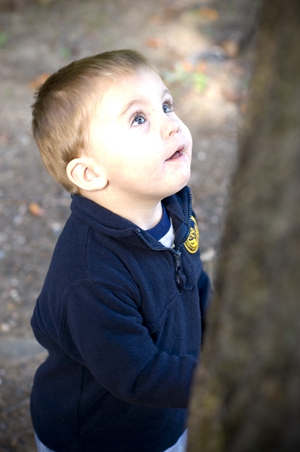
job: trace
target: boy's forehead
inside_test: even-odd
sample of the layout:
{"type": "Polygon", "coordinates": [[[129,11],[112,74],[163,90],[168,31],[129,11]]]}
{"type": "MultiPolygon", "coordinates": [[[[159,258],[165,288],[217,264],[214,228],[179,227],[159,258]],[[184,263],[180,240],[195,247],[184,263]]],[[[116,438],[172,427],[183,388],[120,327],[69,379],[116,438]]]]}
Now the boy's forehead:
{"type": "Polygon", "coordinates": [[[152,70],[148,69],[143,69],[135,73],[126,75],[115,81],[112,81],[104,92],[102,98],[102,102],[100,102],[100,106],[107,103],[113,102],[117,105],[120,105],[120,108],[130,106],[145,101],[149,98],[149,99],[154,95],[163,96],[169,92],[159,74],[152,70]]]}

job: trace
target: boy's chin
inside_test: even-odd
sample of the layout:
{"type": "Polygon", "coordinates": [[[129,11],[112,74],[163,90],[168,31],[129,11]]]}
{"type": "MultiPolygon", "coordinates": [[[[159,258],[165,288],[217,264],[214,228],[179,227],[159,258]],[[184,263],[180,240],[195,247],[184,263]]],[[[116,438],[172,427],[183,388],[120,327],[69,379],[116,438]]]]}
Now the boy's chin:
{"type": "Polygon", "coordinates": [[[188,177],[185,182],[184,182],[181,184],[179,184],[175,186],[171,189],[170,187],[169,193],[164,197],[171,196],[177,193],[185,187],[186,187],[189,181],[190,177],[188,177]]]}
{"type": "Polygon", "coordinates": [[[178,190],[176,192],[180,191],[180,190],[186,186],[187,186],[188,183],[190,179],[191,174],[190,172],[186,175],[187,176],[182,178],[182,183],[177,185],[179,185],[179,186],[178,190]]]}

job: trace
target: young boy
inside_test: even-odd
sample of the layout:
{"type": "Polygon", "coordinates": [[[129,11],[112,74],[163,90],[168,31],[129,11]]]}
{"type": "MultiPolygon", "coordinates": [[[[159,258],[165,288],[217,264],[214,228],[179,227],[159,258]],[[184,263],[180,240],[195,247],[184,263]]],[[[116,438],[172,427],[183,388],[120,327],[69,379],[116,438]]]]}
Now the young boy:
{"type": "Polygon", "coordinates": [[[201,327],[209,293],[209,280],[201,265],[198,246],[198,229],[192,209],[190,190],[186,186],[190,176],[192,141],[189,130],[174,113],[172,96],[156,71],[143,56],[131,49],[103,53],[75,61],[51,76],[39,90],[33,108],[33,133],[44,163],[50,174],[72,194],[71,214],[58,240],[42,291],[37,301],[32,320],[32,327],[37,340],[49,351],[49,356],[36,372],[31,399],[31,414],[40,449],[58,452],[156,452],[179,450],[185,428],[190,387],[201,344],[201,327]]]}

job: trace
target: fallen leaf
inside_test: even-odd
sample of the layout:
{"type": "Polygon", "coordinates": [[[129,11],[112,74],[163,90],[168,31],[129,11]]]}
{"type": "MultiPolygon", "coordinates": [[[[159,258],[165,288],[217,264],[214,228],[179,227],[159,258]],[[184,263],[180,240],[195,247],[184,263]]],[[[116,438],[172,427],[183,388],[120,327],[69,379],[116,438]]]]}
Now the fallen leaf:
{"type": "Polygon", "coordinates": [[[247,110],[247,106],[246,102],[242,102],[240,106],[240,113],[244,115],[245,115],[247,110]]]}
{"type": "Polygon", "coordinates": [[[45,82],[50,75],[49,73],[42,73],[31,81],[29,85],[31,89],[36,90],[45,82]]]}
{"type": "Polygon", "coordinates": [[[161,15],[157,14],[153,14],[149,19],[149,22],[156,25],[156,24],[160,24],[164,22],[163,17],[161,15]]]}
{"type": "Polygon", "coordinates": [[[163,19],[167,21],[176,19],[183,11],[184,10],[180,7],[172,6],[166,6],[163,13],[163,19]]]}
{"type": "Polygon", "coordinates": [[[213,21],[215,21],[219,19],[219,15],[218,11],[215,10],[210,8],[204,7],[201,8],[200,7],[198,13],[200,17],[213,21]]]}
{"type": "Polygon", "coordinates": [[[222,92],[223,95],[226,100],[233,103],[238,103],[242,102],[245,98],[245,97],[244,93],[238,90],[232,89],[225,87],[223,87],[222,92]]]}
{"type": "Polygon", "coordinates": [[[183,70],[187,72],[191,72],[194,71],[194,66],[190,61],[184,60],[182,62],[182,66],[183,70]]]}
{"type": "Polygon", "coordinates": [[[4,145],[8,144],[11,139],[11,137],[5,132],[1,133],[0,134],[0,145],[4,145]]]}
{"type": "Polygon", "coordinates": [[[163,46],[164,42],[163,39],[157,38],[148,38],[145,43],[147,47],[158,48],[162,46],[163,46]]]}
{"type": "Polygon", "coordinates": [[[45,214],[45,210],[38,205],[37,203],[33,202],[31,202],[28,207],[31,214],[37,217],[43,217],[45,214]]]}
{"type": "Polygon", "coordinates": [[[226,53],[228,57],[233,58],[237,56],[239,52],[240,48],[239,44],[237,41],[231,40],[227,40],[223,42],[222,41],[221,46],[226,53]]]}
{"type": "Polygon", "coordinates": [[[204,73],[207,72],[208,68],[207,62],[205,61],[199,61],[196,66],[195,69],[196,72],[204,73]]]}

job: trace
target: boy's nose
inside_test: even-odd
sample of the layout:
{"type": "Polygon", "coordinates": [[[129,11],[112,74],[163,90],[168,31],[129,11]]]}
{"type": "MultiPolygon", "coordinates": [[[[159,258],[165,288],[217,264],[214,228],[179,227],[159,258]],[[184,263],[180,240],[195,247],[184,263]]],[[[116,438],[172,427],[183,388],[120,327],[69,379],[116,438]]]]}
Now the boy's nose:
{"type": "Polygon", "coordinates": [[[177,133],[178,132],[180,128],[179,121],[177,118],[173,118],[165,117],[165,120],[162,125],[162,133],[165,139],[172,135],[177,133]]]}

